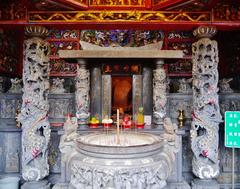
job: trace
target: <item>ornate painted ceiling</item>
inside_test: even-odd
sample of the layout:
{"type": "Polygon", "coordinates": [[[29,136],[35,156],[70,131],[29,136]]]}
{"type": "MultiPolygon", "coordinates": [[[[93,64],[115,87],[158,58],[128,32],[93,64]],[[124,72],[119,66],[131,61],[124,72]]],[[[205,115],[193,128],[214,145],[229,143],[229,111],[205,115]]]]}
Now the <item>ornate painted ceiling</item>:
{"type": "Polygon", "coordinates": [[[124,28],[137,29],[161,29],[165,30],[180,29],[191,29],[201,25],[213,25],[223,30],[236,29],[240,29],[240,1],[232,0],[149,0],[0,0],[0,26],[5,27],[15,25],[23,26],[30,24],[50,25],[56,27],[60,27],[92,29],[124,28]]]}

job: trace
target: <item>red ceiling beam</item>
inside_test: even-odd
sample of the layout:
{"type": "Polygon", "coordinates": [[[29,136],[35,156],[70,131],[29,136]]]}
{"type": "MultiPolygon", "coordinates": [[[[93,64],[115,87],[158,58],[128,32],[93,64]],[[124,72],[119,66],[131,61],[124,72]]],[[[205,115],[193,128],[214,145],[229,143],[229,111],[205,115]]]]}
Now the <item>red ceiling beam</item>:
{"type": "Polygon", "coordinates": [[[218,0],[210,0],[210,2],[206,5],[209,9],[210,10],[215,7],[213,6],[217,6],[215,5],[220,1],[218,0]]]}
{"type": "Polygon", "coordinates": [[[153,10],[160,10],[169,8],[169,7],[178,5],[183,4],[187,4],[193,1],[194,0],[186,0],[188,1],[184,0],[170,0],[162,2],[161,2],[155,5],[153,3],[152,7],[153,5],[153,10]]]}
{"type": "Polygon", "coordinates": [[[77,1],[71,0],[52,0],[50,1],[56,2],[62,4],[71,8],[73,8],[77,10],[87,10],[89,6],[87,5],[89,4],[84,4],[77,1]]]}
{"type": "MultiPolygon", "coordinates": [[[[77,22],[79,23],[67,22],[51,22],[31,23],[31,25],[43,25],[49,28],[64,29],[94,29],[98,30],[109,29],[128,29],[145,30],[143,29],[150,30],[163,30],[167,31],[172,30],[192,30],[199,26],[204,25],[209,25],[216,26],[218,30],[240,30],[240,22],[194,22],[190,23],[188,22],[184,22],[180,21],[182,22],[156,22],[152,23],[146,22],[110,22],[112,23],[106,22],[98,22],[100,23],[92,22],[83,23],[77,22]]],[[[28,22],[21,21],[17,22],[11,21],[0,21],[0,28],[13,29],[18,28],[22,28],[27,25],[30,25],[28,22]]]]}

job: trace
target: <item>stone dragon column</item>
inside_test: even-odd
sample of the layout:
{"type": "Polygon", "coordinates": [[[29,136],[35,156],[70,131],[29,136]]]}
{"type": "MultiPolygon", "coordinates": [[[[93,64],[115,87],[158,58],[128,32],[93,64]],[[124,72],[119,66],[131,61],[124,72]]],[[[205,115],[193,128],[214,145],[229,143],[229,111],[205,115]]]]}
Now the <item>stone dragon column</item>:
{"type": "Polygon", "coordinates": [[[167,95],[167,85],[168,83],[166,74],[165,70],[163,66],[164,65],[164,61],[162,59],[158,59],[156,63],[156,68],[157,69],[153,70],[153,123],[158,126],[159,125],[163,124],[163,120],[166,115],[166,110],[167,98],[166,93],[167,95]]]}
{"type": "Polygon", "coordinates": [[[209,39],[216,33],[216,28],[203,26],[194,30],[193,34],[200,39],[192,45],[193,61],[193,67],[192,71],[193,79],[193,107],[191,131],[191,145],[193,153],[192,167],[194,175],[201,179],[193,180],[193,189],[215,188],[219,188],[218,183],[214,180],[219,174],[219,164],[218,153],[219,135],[218,137],[219,124],[222,119],[220,112],[218,94],[218,87],[217,87],[219,78],[218,73],[218,61],[219,63],[217,42],[209,39]]]}
{"type": "Polygon", "coordinates": [[[47,181],[42,179],[49,175],[48,152],[48,146],[50,138],[50,125],[48,120],[49,102],[48,104],[49,82],[49,57],[50,50],[49,43],[42,39],[48,35],[48,30],[41,26],[27,26],[25,29],[25,35],[31,37],[24,41],[24,45],[23,74],[23,94],[21,111],[17,118],[22,125],[22,175],[24,180],[27,181],[22,187],[23,189],[34,188],[39,188],[46,189],[50,188],[47,181]]]}
{"type": "Polygon", "coordinates": [[[86,63],[84,60],[80,59],[79,61],[78,59],[77,74],[75,79],[76,83],[75,85],[76,89],[75,93],[76,109],[76,116],[78,119],[78,123],[83,125],[88,123],[89,117],[90,116],[89,109],[90,101],[89,97],[90,83],[90,74],[86,67],[86,63]]]}

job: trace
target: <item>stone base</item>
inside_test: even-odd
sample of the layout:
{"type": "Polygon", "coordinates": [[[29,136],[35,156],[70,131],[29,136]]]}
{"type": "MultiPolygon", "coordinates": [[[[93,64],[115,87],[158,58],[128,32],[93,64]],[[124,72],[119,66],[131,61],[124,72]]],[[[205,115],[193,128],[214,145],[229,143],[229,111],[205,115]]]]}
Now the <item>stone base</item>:
{"type": "Polygon", "coordinates": [[[69,184],[65,183],[57,183],[59,184],[55,184],[52,189],[68,189],[69,188],[69,184]]]}
{"type": "Polygon", "coordinates": [[[88,124],[79,124],[78,122],[78,129],[80,130],[84,130],[89,129],[89,128],[88,124]]]}
{"type": "MultiPolygon", "coordinates": [[[[220,184],[220,189],[232,189],[232,184],[220,184]]],[[[235,189],[240,189],[240,183],[235,183],[234,188],[235,189]]]]}
{"type": "Polygon", "coordinates": [[[216,180],[206,180],[198,179],[194,179],[192,182],[192,189],[220,189],[220,186],[216,180]]]}
{"type": "Polygon", "coordinates": [[[40,180],[42,181],[37,181],[25,182],[21,187],[21,189],[50,189],[50,182],[49,184],[47,180],[40,180]]]}
{"type": "Polygon", "coordinates": [[[183,182],[170,183],[166,184],[168,185],[163,188],[164,189],[191,189],[191,188],[187,182],[183,181],[183,182]]]}

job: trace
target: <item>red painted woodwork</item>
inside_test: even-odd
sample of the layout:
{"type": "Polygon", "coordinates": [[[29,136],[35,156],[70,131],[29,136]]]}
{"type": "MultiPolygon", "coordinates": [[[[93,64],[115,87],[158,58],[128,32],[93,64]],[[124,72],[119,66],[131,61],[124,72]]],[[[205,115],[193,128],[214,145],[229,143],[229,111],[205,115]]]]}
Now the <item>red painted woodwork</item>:
{"type": "Polygon", "coordinates": [[[50,0],[56,2],[57,2],[64,5],[69,7],[72,8],[76,9],[77,10],[84,10],[88,9],[89,5],[88,7],[88,4],[86,0],[85,3],[81,3],[77,1],[71,0],[50,0]]]}
{"type": "MultiPolygon", "coordinates": [[[[61,22],[56,22],[48,23],[50,22],[34,23],[30,23],[36,25],[41,25],[54,29],[81,29],[79,30],[88,29],[102,30],[105,29],[107,30],[112,29],[134,29],[139,30],[143,29],[150,30],[163,30],[167,31],[172,30],[193,30],[199,26],[204,25],[210,25],[214,26],[219,30],[225,31],[238,30],[240,29],[240,21],[229,21],[227,22],[210,22],[212,23],[204,22],[190,22],[192,23],[186,22],[156,22],[152,23],[144,22],[130,22],[132,23],[118,22],[113,23],[105,22],[98,22],[100,23],[92,22],[85,23],[61,22]]],[[[4,29],[20,29],[29,24],[28,22],[24,21],[0,21],[0,27],[4,29]]]]}
{"type": "Polygon", "coordinates": [[[160,10],[169,8],[169,7],[178,5],[182,3],[187,4],[192,2],[192,0],[186,0],[188,1],[184,0],[167,0],[160,2],[162,1],[154,0],[158,2],[159,3],[153,3],[152,7],[154,11],[155,10],[160,10]]]}

